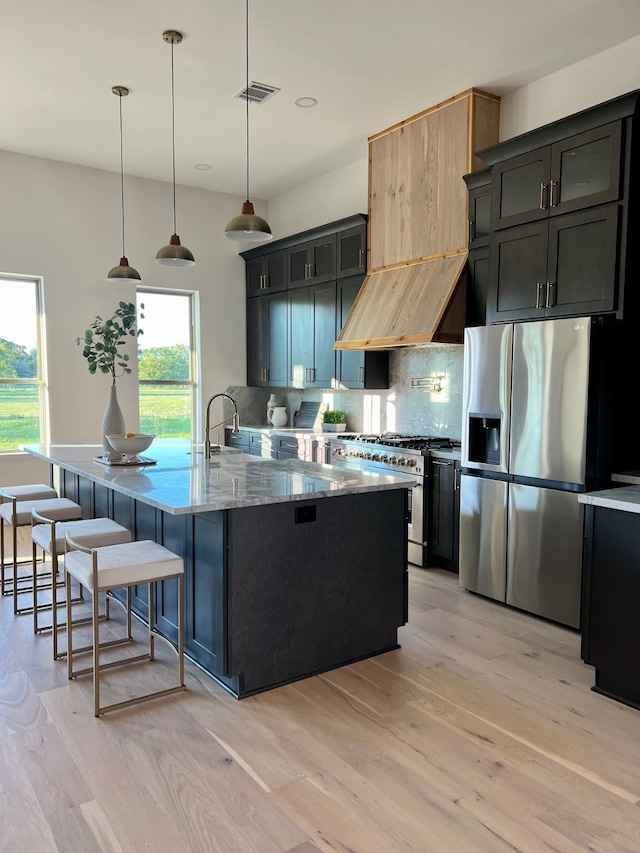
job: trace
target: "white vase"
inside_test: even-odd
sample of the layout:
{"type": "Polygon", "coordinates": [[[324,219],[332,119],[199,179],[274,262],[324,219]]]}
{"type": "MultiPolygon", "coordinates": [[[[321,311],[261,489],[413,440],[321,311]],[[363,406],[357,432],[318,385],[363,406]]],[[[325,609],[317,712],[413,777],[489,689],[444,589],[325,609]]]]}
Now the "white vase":
{"type": "Polygon", "coordinates": [[[122,454],[116,453],[105,437],[109,434],[124,434],[125,430],[124,418],[118,402],[115,382],[111,385],[109,401],[104,414],[102,424],[103,459],[106,461],[111,461],[122,458],[122,454]]]}

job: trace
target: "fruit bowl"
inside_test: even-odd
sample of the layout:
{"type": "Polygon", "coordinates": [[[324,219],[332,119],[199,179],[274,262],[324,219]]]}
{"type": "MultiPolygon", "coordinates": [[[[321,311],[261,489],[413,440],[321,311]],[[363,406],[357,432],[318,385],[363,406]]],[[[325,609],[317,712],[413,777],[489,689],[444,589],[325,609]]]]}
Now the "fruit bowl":
{"type": "Polygon", "coordinates": [[[107,439],[116,452],[121,454],[126,457],[127,462],[135,461],[139,454],[143,452],[150,446],[156,436],[152,434],[107,434],[107,439]]]}

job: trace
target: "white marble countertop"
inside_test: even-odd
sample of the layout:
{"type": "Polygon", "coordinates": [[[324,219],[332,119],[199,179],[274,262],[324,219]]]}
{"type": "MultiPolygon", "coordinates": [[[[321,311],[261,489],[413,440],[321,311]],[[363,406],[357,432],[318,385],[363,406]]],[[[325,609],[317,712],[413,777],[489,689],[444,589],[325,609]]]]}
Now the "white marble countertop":
{"type": "Polygon", "coordinates": [[[578,499],[580,503],[589,504],[596,506],[628,512],[640,513],[640,486],[636,485],[629,485],[616,488],[578,494],[578,499]]]}
{"type": "Polygon", "coordinates": [[[244,454],[233,448],[224,447],[209,460],[205,460],[201,445],[193,445],[186,441],[156,440],[143,455],[157,462],[153,465],[129,467],[108,465],[93,459],[102,453],[102,445],[24,445],[23,449],[37,457],[172,514],[215,511],[397,488],[407,488],[413,482],[406,477],[355,471],[296,459],[276,460],[244,454]]]}

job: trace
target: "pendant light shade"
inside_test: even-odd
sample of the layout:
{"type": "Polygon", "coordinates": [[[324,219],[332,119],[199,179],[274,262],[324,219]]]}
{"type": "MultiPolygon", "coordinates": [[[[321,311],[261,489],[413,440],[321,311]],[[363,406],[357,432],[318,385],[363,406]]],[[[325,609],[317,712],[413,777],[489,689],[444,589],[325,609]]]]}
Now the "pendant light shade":
{"type": "Polygon", "coordinates": [[[122,98],[128,95],[129,91],[126,87],[120,86],[114,86],[112,89],[113,94],[117,95],[119,99],[120,154],[121,201],[122,239],[122,254],[119,265],[110,270],[107,277],[108,281],[116,283],[138,283],[141,279],[140,275],[134,268],[129,265],[125,250],[125,220],[124,187],[123,144],[122,98]]]}
{"type": "Polygon", "coordinates": [[[187,248],[181,245],[176,226],[176,182],[175,149],[174,64],[173,50],[175,44],[181,43],[183,34],[173,30],[163,32],[163,40],[171,45],[171,109],[172,127],[173,207],[173,233],[170,238],[169,244],[164,246],[157,252],[155,260],[158,264],[176,267],[192,266],[196,263],[192,252],[187,248]]]}
{"type": "Polygon", "coordinates": [[[234,241],[251,242],[265,242],[272,239],[271,228],[266,220],[255,214],[253,205],[250,200],[249,187],[249,76],[248,68],[249,56],[249,23],[248,0],[245,0],[246,37],[245,44],[245,58],[246,84],[244,95],[246,102],[246,200],[243,204],[241,214],[231,219],[227,224],[225,230],[225,237],[234,241]]]}

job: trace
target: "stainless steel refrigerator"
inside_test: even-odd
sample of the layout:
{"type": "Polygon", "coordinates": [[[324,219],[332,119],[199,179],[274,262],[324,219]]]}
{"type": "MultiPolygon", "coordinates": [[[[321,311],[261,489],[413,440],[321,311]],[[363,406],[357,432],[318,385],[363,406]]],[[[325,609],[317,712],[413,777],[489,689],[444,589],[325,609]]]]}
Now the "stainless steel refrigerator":
{"type": "Polygon", "coordinates": [[[571,627],[579,628],[583,529],[583,505],[578,502],[577,493],[598,482],[598,465],[606,467],[605,420],[601,414],[608,408],[602,396],[603,380],[601,328],[592,318],[584,317],[468,328],[465,333],[462,444],[462,472],[460,490],[460,586],[571,627]]]}

